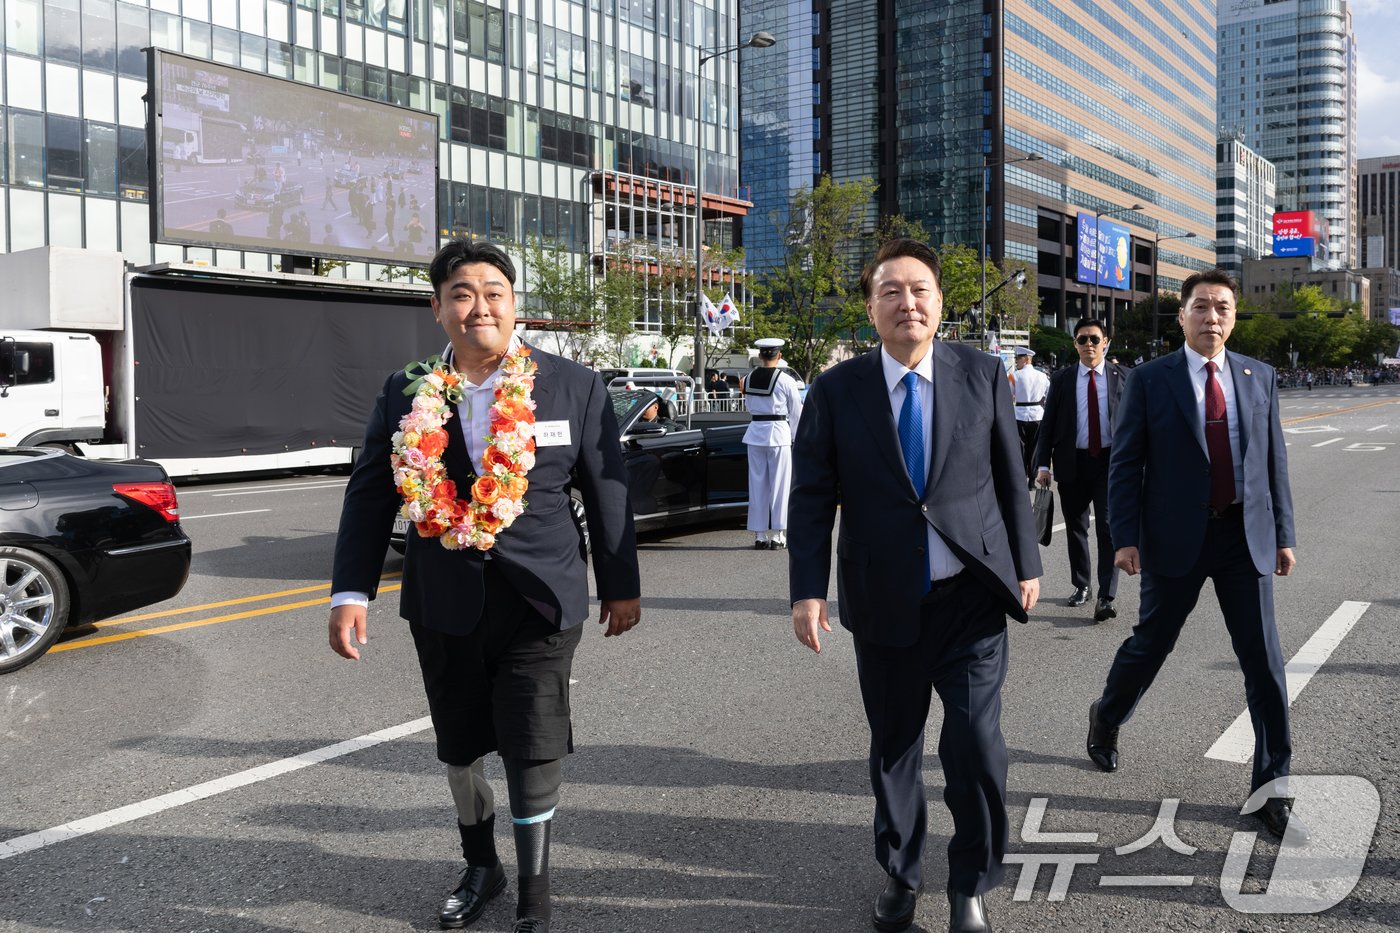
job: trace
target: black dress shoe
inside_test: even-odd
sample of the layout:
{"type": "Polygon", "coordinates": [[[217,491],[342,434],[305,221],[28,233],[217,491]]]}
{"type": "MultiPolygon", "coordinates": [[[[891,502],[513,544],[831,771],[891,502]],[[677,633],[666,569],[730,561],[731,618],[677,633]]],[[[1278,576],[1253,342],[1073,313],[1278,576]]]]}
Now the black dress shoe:
{"type": "Polygon", "coordinates": [[[1104,772],[1115,772],[1118,766],[1118,749],[1117,745],[1118,729],[1099,722],[1097,714],[1101,700],[1096,700],[1091,705],[1089,712],[1089,728],[1086,746],[1089,757],[1104,772]]]}
{"type": "Polygon", "coordinates": [[[770,542],[763,540],[755,540],[754,545],[754,549],[759,550],[767,550],[770,546],[770,542]]]}
{"type": "Polygon", "coordinates": [[[547,919],[540,917],[535,917],[531,916],[517,919],[511,933],[549,933],[550,923],[547,919]]]}
{"type": "Polygon", "coordinates": [[[494,866],[469,866],[464,870],[461,882],[449,897],[439,915],[440,926],[444,929],[457,929],[465,927],[479,918],[489,901],[499,895],[506,888],[507,878],[502,865],[498,859],[494,866]]]}
{"type": "Polygon", "coordinates": [[[873,916],[873,923],[876,928],[883,931],[899,931],[907,929],[913,922],[919,895],[923,888],[910,889],[894,878],[889,878],[884,888],[877,898],[873,916]]]}
{"type": "Polygon", "coordinates": [[[1310,838],[1310,832],[1304,823],[1292,813],[1290,800],[1283,798],[1271,798],[1259,809],[1253,812],[1253,816],[1263,823],[1268,832],[1285,845],[1298,846],[1307,843],[1310,838]]]}
{"type": "Polygon", "coordinates": [[[950,916],[949,929],[950,933],[990,933],[991,928],[987,918],[983,895],[967,895],[949,890],[950,916]]]}
{"type": "Polygon", "coordinates": [[[1094,616],[1095,622],[1102,622],[1111,619],[1116,618],[1117,614],[1116,610],[1113,606],[1113,602],[1112,598],[1100,597],[1097,601],[1094,616]]]}
{"type": "Polygon", "coordinates": [[[787,547],[786,542],[778,541],[771,541],[767,544],[770,550],[785,550],[787,547]]]}
{"type": "Polygon", "coordinates": [[[1085,604],[1091,599],[1091,591],[1089,587],[1078,587],[1067,601],[1066,605],[1069,607],[1077,607],[1085,604]]]}

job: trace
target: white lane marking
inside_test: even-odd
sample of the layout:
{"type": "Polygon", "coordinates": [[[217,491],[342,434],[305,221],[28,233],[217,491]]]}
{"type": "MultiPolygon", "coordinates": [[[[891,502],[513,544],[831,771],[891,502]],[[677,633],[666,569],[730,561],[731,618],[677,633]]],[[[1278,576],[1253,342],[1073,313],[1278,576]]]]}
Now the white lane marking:
{"type": "MultiPolygon", "coordinates": [[[[1359,620],[1371,604],[1359,601],[1344,601],[1339,607],[1306,642],[1285,668],[1290,706],[1313,676],[1359,620]]],[[[1239,715],[1204,755],[1208,758],[1242,764],[1252,762],[1254,752],[1254,736],[1249,711],[1247,709],[1239,715]]]]}
{"type": "Polygon", "coordinates": [[[0,861],[9,858],[126,823],[170,809],[276,777],[423,731],[431,727],[430,717],[422,718],[269,763],[40,831],[0,841],[0,861]]]}
{"type": "Polygon", "coordinates": [[[330,484],[272,487],[266,489],[231,492],[213,493],[214,497],[228,497],[260,494],[266,492],[309,490],[344,487],[345,483],[328,483],[330,484]]]}
{"type": "Polygon", "coordinates": [[[1315,448],[1322,447],[1342,441],[1345,438],[1334,438],[1312,445],[1315,448]]]}
{"type": "MultiPolygon", "coordinates": [[[[272,485],[233,487],[233,488],[251,491],[266,490],[276,490],[300,488],[323,488],[329,485],[345,485],[348,481],[335,481],[320,480],[303,483],[288,483],[272,485]]],[[[214,488],[186,489],[179,489],[180,496],[207,494],[218,495],[223,494],[218,486],[214,488]]],[[[226,489],[230,487],[222,487],[226,489]]]]}
{"type": "Polygon", "coordinates": [[[1365,430],[1368,432],[1372,432],[1380,430],[1389,426],[1386,424],[1381,424],[1365,430]]]}
{"type": "Polygon", "coordinates": [[[270,509],[255,509],[220,513],[213,513],[201,515],[192,515],[181,516],[180,521],[216,517],[222,517],[251,514],[268,512],[273,511],[270,509]]]}

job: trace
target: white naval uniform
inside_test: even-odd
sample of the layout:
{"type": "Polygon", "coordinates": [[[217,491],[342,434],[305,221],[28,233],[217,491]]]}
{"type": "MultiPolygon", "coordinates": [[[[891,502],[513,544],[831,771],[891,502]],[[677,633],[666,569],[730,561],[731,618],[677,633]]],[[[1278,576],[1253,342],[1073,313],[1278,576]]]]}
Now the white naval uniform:
{"type": "Polygon", "coordinates": [[[1015,415],[1017,421],[1027,422],[1031,421],[1038,422],[1044,418],[1044,406],[1040,403],[1045,400],[1050,384],[1049,376],[1029,365],[1023,368],[1013,370],[1014,387],[1015,415]]]}
{"type": "Polygon", "coordinates": [[[766,535],[772,540],[785,543],[788,498],[791,481],[791,443],[803,408],[797,379],[782,367],[761,367],[752,371],[745,380],[744,391],[747,410],[755,416],[786,416],[780,420],[753,419],[742,440],[747,446],[749,477],[747,528],[761,538],[766,535]]]}

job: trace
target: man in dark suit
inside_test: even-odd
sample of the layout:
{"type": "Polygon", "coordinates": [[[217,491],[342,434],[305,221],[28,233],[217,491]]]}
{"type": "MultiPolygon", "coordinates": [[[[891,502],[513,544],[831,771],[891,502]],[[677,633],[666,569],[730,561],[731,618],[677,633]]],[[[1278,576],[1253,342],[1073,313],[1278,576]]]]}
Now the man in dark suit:
{"type": "Polygon", "coordinates": [[[1287,576],[1295,566],[1293,512],[1274,368],[1224,348],[1235,323],[1238,284],[1224,271],[1210,268],[1185,279],[1179,319],[1185,335],[1184,349],[1133,369],[1117,414],[1110,470],[1109,514],[1118,567],[1131,575],[1142,573],[1140,619],[1113,661],[1102,696],[1089,707],[1088,756],[1104,771],[1115,771],[1119,763],[1117,735],[1163,665],[1206,581],[1210,577],[1245,680],[1245,691],[1256,739],[1251,792],[1268,787],[1269,800],[1255,813],[1269,831],[1287,842],[1308,836],[1283,795],[1292,757],[1285,672],[1275,621],[1271,575],[1287,576]]]}
{"type": "MultiPolygon", "coordinates": [[[[482,775],[482,756],[497,749],[504,760],[519,869],[517,933],[545,933],[550,921],[548,866],[550,817],[559,798],[560,760],[573,748],[567,688],[572,660],[590,604],[585,556],[570,508],[570,487],[578,485],[588,517],[595,574],[607,636],[624,633],[639,621],[639,576],[626,475],[609,397],[599,374],[531,347],[527,358],[537,365],[528,390],[534,417],[497,406],[496,389],[509,383],[524,355],[515,327],[514,267],[506,254],[490,244],[454,240],[441,249],[430,264],[433,315],[450,340],[443,369],[461,380],[462,398],[452,408],[440,456],[455,490],[440,484],[433,493],[438,514],[498,503],[501,452],[520,451],[514,468],[527,473],[528,503],[507,527],[499,527],[500,510],[482,514],[487,535],[464,549],[451,549],[452,536],[433,527],[434,515],[409,515],[419,523],[407,537],[399,610],[409,625],[418,653],[437,743],[455,802],[466,869],[438,918],[444,929],[472,923],[507,883],[494,843],[494,808],[490,785],[482,775]]],[[[374,597],[394,516],[405,503],[395,483],[404,484],[403,462],[391,467],[391,451],[406,442],[400,422],[418,402],[406,372],[390,375],[370,414],[364,447],[347,486],[336,547],[329,637],[335,652],[356,660],[366,639],[367,602],[374,597]]],[[[420,438],[415,456],[434,449],[420,438]]]]}
{"type": "Polygon", "coordinates": [[[1091,598],[1088,532],[1090,504],[1094,508],[1098,554],[1097,567],[1098,597],[1093,618],[1098,622],[1117,617],[1113,605],[1119,576],[1114,564],[1108,516],[1108,470],[1113,436],[1112,422],[1128,374],[1117,364],[1105,360],[1110,341],[1104,325],[1096,319],[1082,319],[1075,327],[1075,343],[1081,361],[1054,374],[1034,456],[1037,486],[1049,487],[1052,466],[1065,518],[1073,593],[1066,604],[1073,608],[1084,604],[1091,598]]]}
{"type": "Polygon", "coordinates": [[[1007,667],[1006,615],[1024,622],[1038,595],[1041,567],[1008,382],[1001,360],[970,347],[934,341],[942,308],[939,258],[924,244],[901,238],[884,244],[860,278],[868,312],[883,347],[832,368],[812,382],[794,445],[794,480],[790,498],[790,589],[794,630],[800,642],[820,652],[819,629],[830,633],[827,603],[833,526],[839,498],[841,522],[836,548],[840,621],[853,635],[860,687],[871,732],[870,775],[875,798],[875,855],[888,878],[873,911],[876,928],[899,931],[911,925],[921,887],[927,808],[922,778],[925,723],[935,689],[945,707],[939,750],[955,831],[948,848],[951,930],[986,930],[983,893],[1000,882],[1008,829],[1004,798],[1008,758],[1000,728],[1000,691],[1007,667]]]}

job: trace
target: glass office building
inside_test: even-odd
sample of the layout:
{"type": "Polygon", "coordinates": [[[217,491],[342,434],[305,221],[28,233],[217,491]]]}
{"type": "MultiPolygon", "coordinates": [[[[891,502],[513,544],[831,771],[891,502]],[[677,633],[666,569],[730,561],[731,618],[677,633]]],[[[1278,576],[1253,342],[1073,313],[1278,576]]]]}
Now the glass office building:
{"type": "MultiPolygon", "coordinates": [[[[1168,291],[1215,258],[1215,4],[1206,0],[900,0],[873,5],[856,0],[814,0],[808,8],[815,28],[811,54],[812,125],[789,119],[793,153],[811,141],[816,167],[839,180],[869,176],[880,185],[867,219],[872,229],[880,215],[899,214],[920,220],[938,241],[978,246],[985,237],[989,258],[1013,257],[1037,268],[1043,319],[1062,326],[1090,312],[1094,289],[1078,276],[1078,216],[1108,213],[1125,228],[1126,273],[1120,282],[1102,287],[1096,313],[1107,315],[1150,293],[1153,251],[1162,237],[1159,284],[1168,291]],[[1034,153],[1040,161],[1017,161],[1034,153]]],[[[744,177],[760,170],[747,147],[747,97],[744,177]]],[[[750,265],[761,270],[766,254],[751,250],[750,265]]]]}
{"type": "MultiPolygon", "coordinates": [[[[738,178],[738,63],[731,55],[697,67],[699,50],[738,44],[738,0],[203,0],[0,0],[0,251],[48,245],[119,250],[132,262],[203,260],[222,266],[268,269],[275,256],[151,243],[145,95],[148,45],[440,115],[439,232],[522,241],[533,235],[558,240],[604,269],[609,248],[622,237],[651,241],[658,251],[682,252],[694,243],[697,151],[703,164],[707,241],[728,239],[727,226],[747,209],[738,178]]],[[[345,272],[352,277],[374,277],[376,268],[360,263],[345,272]]]]}
{"type": "Polygon", "coordinates": [[[1280,211],[1314,211],[1326,220],[1329,232],[1327,264],[1351,269],[1358,264],[1357,173],[1357,46],[1348,4],[1342,0],[1238,0],[1221,6],[1217,35],[1219,52],[1218,111],[1222,133],[1238,134],[1248,146],[1273,163],[1277,169],[1276,200],[1280,211]]]}
{"type": "Polygon", "coordinates": [[[1272,255],[1272,221],[1275,210],[1275,170],[1272,163],[1257,154],[1235,136],[1221,138],[1217,145],[1217,264],[1239,278],[1245,261],[1272,255]]]}
{"type": "Polygon", "coordinates": [[[1363,229],[1360,264],[1365,269],[1385,268],[1400,269],[1400,155],[1359,160],[1359,207],[1363,229]]]}

